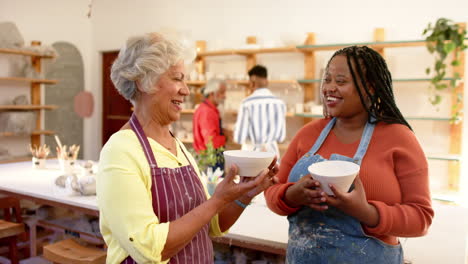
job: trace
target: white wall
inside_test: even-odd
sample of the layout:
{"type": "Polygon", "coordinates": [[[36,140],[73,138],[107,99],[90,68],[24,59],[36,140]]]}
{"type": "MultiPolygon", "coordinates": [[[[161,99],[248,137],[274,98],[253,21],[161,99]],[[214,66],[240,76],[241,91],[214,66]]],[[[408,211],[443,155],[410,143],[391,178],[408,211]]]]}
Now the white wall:
{"type": "MultiPolygon", "coordinates": [[[[43,0],[39,1],[23,0],[0,0],[0,21],[10,21],[15,23],[23,36],[26,45],[30,45],[31,40],[40,40],[43,45],[52,45],[54,42],[63,41],[71,43],[77,47],[83,57],[84,69],[84,89],[93,91],[101,89],[91,84],[90,59],[92,54],[91,29],[91,20],[87,18],[86,13],[87,13],[88,1],[82,0],[60,1],[62,0],[43,0]]],[[[90,141],[90,137],[95,137],[97,133],[84,133],[85,149],[84,157],[93,157],[92,151],[96,151],[96,149],[86,147],[90,141]]],[[[85,130],[90,127],[90,120],[85,120],[84,124],[85,130]]],[[[97,109],[101,108],[98,104],[97,109]]]]}
{"type": "MultiPolygon", "coordinates": [[[[370,0],[344,1],[337,0],[317,2],[305,0],[246,0],[230,1],[208,0],[201,1],[181,0],[177,1],[159,0],[140,0],[131,2],[122,0],[100,0],[94,2],[92,19],[93,43],[93,52],[91,56],[92,73],[100,73],[100,56],[99,52],[118,49],[125,41],[128,36],[167,28],[171,28],[186,32],[194,40],[207,40],[207,49],[222,48],[235,48],[244,45],[246,36],[256,35],[260,43],[274,42],[280,45],[283,36],[294,33],[315,32],[317,44],[356,42],[363,42],[372,40],[373,29],[377,27],[385,28],[387,40],[406,40],[423,39],[421,33],[429,22],[433,22],[440,17],[446,17],[458,22],[468,22],[468,2],[464,0],[431,1],[419,0],[374,1],[370,0]]],[[[394,85],[402,112],[406,115],[447,116],[450,110],[447,103],[438,112],[429,104],[426,95],[426,83],[400,83],[394,85]]],[[[387,59],[393,75],[400,78],[411,77],[416,78],[425,76],[424,69],[432,63],[424,48],[414,49],[387,50],[387,59]]],[[[425,151],[438,154],[449,152],[435,146],[448,146],[449,131],[444,123],[416,121],[412,123],[423,144],[425,151]]],[[[302,72],[294,62],[300,61],[297,54],[273,65],[272,72],[277,75],[283,71],[302,72]]],[[[86,147],[89,158],[97,159],[101,143],[99,137],[89,137],[86,147]]],[[[447,162],[431,162],[431,170],[435,177],[444,178],[447,172],[447,162]]],[[[95,131],[101,131],[101,113],[96,113],[86,130],[87,135],[95,135],[95,131]]],[[[90,81],[95,91],[97,101],[101,102],[101,75],[93,74],[90,81]]],[[[319,63],[324,64],[331,53],[317,56],[319,63]]],[[[468,197],[468,182],[464,182],[464,187],[468,197]]],[[[468,175],[468,170],[464,167],[461,175],[468,175]]],[[[434,184],[439,186],[439,179],[434,179],[434,184]]],[[[465,140],[463,149],[467,149],[468,144],[465,140]]],[[[243,65],[237,61],[234,65],[243,65]]],[[[466,102],[465,113],[468,108],[466,102]]]]}
{"type": "MultiPolygon", "coordinates": [[[[90,1],[80,0],[44,0],[40,1],[26,0],[0,0],[0,21],[15,21],[27,41],[37,39],[49,44],[61,40],[75,44],[82,53],[85,65],[85,89],[93,92],[97,103],[95,112],[91,118],[85,121],[85,159],[98,159],[101,145],[102,110],[101,105],[101,52],[118,49],[130,35],[159,30],[163,28],[173,28],[187,32],[195,40],[207,40],[209,48],[214,46],[237,47],[243,44],[247,35],[256,35],[260,42],[270,41],[279,42],[282,35],[291,32],[296,33],[315,32],[317,43],[357,42],[371,40],[374,27],[385,27],[387,40],[403,40],[422,39],[421,33],[428,23],[440,17],[446,17],[458,22],[468,22],[468,1],[464,0],[396,0],[392,1],[372,0],[339,1],[281,0],[239,0],[235,1],[205,0],[201,1],[183,0],[137,0],[133,1],[115,0],[93,0],[92,18],[88,19],[85,15],[90,1]]],[[[405,66],[425,68],[418,60],[409,59],[399,63],[405,66]]],[[[432,254],[421,249],[413,252],[424,255],[432,254]]],[[[434,263],[459,263],[447,261],[434,259],[434,263]]],[[[407,54],[409,58],[414,55],[410,49],[407,54]]],[[[465,139],[463,150],[467,149],[468,143],[465,139]]],[[[468,103],[465,103],[465,112],[468,112],[468,103]]],[[[463,174],[468,175],[465,168],[463,174]]],[[[441,243],[434,241],[430,243],[441,243]]]]}

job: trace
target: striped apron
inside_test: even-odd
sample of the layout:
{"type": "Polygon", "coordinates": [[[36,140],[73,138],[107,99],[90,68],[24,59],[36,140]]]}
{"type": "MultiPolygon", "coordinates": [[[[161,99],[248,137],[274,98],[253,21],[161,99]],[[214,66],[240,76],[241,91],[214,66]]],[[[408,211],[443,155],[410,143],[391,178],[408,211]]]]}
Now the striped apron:
{"type": "MultiPolygon", "coordinates": [[[[181,149],[186,158],[189,162],[189,165],[172,169],[173,168],[159,168],[147,138],[139,122],[133,113],[129,123],[136,134],[143,148],[146,157],[150,165],[152,181],[151,192],[152,190],[152,203],[154,212],[161,223],[173,221],[181,217],[201,204],[206,201],[206,195],[202,184],[185,152],[181,149]]],[[[199,264],[213,263],[213,248],[211,240],[209,236],[209,224],[206,224],[188,244],[174,256],[170,259],[169,263],[201,263],[199,264]]],[[[128,264],[137,263],[129,255],[122,263],[128,264]]]]}

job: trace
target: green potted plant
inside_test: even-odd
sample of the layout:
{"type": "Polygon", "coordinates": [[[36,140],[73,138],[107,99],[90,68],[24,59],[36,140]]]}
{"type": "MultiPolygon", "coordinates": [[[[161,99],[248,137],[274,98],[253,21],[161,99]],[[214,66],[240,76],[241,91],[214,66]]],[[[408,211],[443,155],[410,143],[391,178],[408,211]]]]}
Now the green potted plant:
{"type": "Polygon", "coordinates": [[[201,151],[200,152],[195,154],[195,157],[197,161],[200,171],[206,171],[207,168],[215,166],[217,163],[222,161],[223,157],[222,158],[222,153],[225,149],[222,147],[218,148],[214,148],[214,147],[211,140],[206,144],[206,149],[201,151]]]}
{"type": "Polygon", "coordinates": [[[223,155],[224,147],[214,148],[213,144],[210,139],[206,145],[206,149],[199,152],[195,154],[195,157],[201,173],[205,179],[208,192],[212,195],[213,193],[219,178],[223,175],[223,171],[214,173],[215,171],[208,169],[215,166],[219,162],[223,162],[223,155]]]}
{"type": "MultiPolygon", "coordinates": [[[[435,55],[435,60],[433,68],[428,67],[426,70],[426,74],[431,75],[430,87],[430,100],[433,105],[437,105],[441,102],[442,98],[439,91],[449,88],[455,89],[460,78],[460,74],[457,72],[452,72],[452,77],[447,78],[447,59],[451,59],[450,64],[455,67],[460,65],[460,53],[464,51],[467,47],[464,43],[466,33],[466,29],[450,20],[445,18],[439,18],[433,26],[430,22],[425,30],[424,28],[423,34],[426,38],[426,46],[429,52],[435,55]],[[446,82],[448,78],[450,81],[448,85],[446,82]]],[[[460,106],[462,99],[462,94],[457,94],[457,99],[453,106],[456,111],[452,117],[452,121],[457,121],[460,116],[460,106]]]]}

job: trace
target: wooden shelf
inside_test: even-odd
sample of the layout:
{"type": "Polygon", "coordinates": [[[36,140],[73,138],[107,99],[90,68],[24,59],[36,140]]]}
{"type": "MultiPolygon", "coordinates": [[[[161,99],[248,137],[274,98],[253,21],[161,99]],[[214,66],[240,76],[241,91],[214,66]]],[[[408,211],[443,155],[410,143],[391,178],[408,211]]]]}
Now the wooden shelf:
{"type": "Polygon", "coordinates": [[[200,52],[196,55],[199,57],[222,56],[237,55],[249,55],[267,53],[291,53],[309,51],[325,51],[330,50],[334,51],[346,47],[356,45],[361,46],[365,45],[370,47],[374,49],[391,48],[412,47],[421,47],[426,46],[426,40],[410,40],[408,41],[401,41],[357,42],[343,43],[327,44],[305,45],[292,46],[271,48],[249,49],[233,49],[210,51],[200,52]]]}
{"type": "MultiPolygon", "coordinates": [[[[429,78],[397,78],[392,80],[394,82],[429,82],[432,80],[429,78]]],[[[319,79],[300,79],[296,81],[299,83],[319,83],[323,80],[319,79]]],[[[451,81],[455,79],[453,78],[445,78],[442,80],[447,81],[451,81]]],[[[463,79],[459,79],[457,80],[461,80],[463,79]]]]}
{"type": "Polygon", "coordinates": [[[187,144],[193,144],[194,140],[193,142],[193,139],[179,139],[182,143],[187,144]]]}
{"type": "MultiPolygon", "coordinates": [[[[428,121],[441,121],[450,122],[454,121],[451,117],[432,117],[414,116],[406,116],[405,119],[410,120],[428,121]]],[[[458,120],[454,120],[456,121],[458,120]]]]}
{"type": "Polygon", "coordinates": [[[374,49],[390,48],[405,47],[413,47],[426,46],[425,40],[412,40],[408,41],[392,41],[370,42],[366,42],[344,43],[329,44],[309,45],[300,45],[296,48],[301,51],[335,51],[346,47],[355,45],[360,46],[366,45],[367,46],[374,49]]]}
{"type": "Polygon", "coordinates": [[[113,120],[129,120],[131,116],[117,115],[109,115],[105,117],[105,118],[113,120]]]}
{"type": "Polygon", "coordinates": [[[295,53],[300,51],[295,47],[297,46],[290,46],[288,47],[280,47],[272,48],[252,49],[245,49],[237,50],[236,54],[245,55],[259,54],[272,53],[295,53]]]}
{"type": "Polygon", "coordinates": [[[206,83],[206,81],[186,81],[187,86],[188,85],[195,86],[204,86],[206,83]]]}
{"type": "Polygon", "coordinates": [[[461,161],[461,157],[460,155],[448,154],[441,154],[443,155],[435,154],[428,154],[427,157],[427,159],[432,160],[450,161],[461,161]]]}
{"type": "Polygon", "coordinates": [[[295,116],[299,117],[312,118],[323,118],[323,115],[321,114],[317,114],[309,113],[303,112],[305,113],[295,113],[295,116]]]}
{"type": "Polygon", "coordinates": [[[257,49],[233,49],[223,50],[211,51],[201,52],[196,55],[199,57],[222,56],[236,55],[240,55],[244,56],[248,55],[270,53],[292,53],[299,52],[299,50],[294,46],[289,46],[287,47],[263,48],[257,49]]]}
{"type": "Polygon", "coordinates": [[[182,112],[182,114],[194,114],[195,110],[196,109],[183,109],[182,112]]]}
{"type": "Polygon", "coordinates": [[[280,151],[286,151],[289,145],[289,143],[281,143],[277,145],[279,146],[278,147],[280,151]]]}
{"type": "MultiPolygon", "coordinates": [[[[298,80],[268,80],[269,83],[274,84],[297,84],[298,82],[298,80]]],[[[250,81],[246,80],[226,80],[227,85],[228,84],[243,85],[248,85],[250,81]]],[[[186,83],[187,85],[198,86],[204,86],[206,83],[206,81],[187,81],[186,83]]]]}
{"type": "Polygon", "coordinates": [[[56,105],[0,105],[0,111],[11,110],[25,110],[23,111],[32,110],[53,110],[58,108],[58,106],[56,105]]]}
{"type": "Polygon", "coordinates": [[[199,52],[197,55],[197,57],[201,57],[218,56],[236,55],[237,55],[236,50],[232,49],[228,50],[224,50],[212,51],[199,52]]]}
{"type": "Polygon", "coordinates": [[[0,164],[16,162],[18,162],[31,161],[32,157],[30,156],[21,156],[17,157],[13,157],[10,159],[0,160],[0,164]]]}
{"type": "MultiPolygon", "coordinates": [[[[449,122],[453,121],[452,118],[448,117],[420,117],[410,116],[406,116],[405,119],[410,120],[430,121],[444,121],[449,122]]],[[[323,118],[323,115],[319,114],[305,113],[295,113],[294,115],[299,117],[314,118],[323,118]]]]}
{"type": "MultiPolygon", "coordinates": [[[[183,111],[182,109],[182,114],[194,114],[195,110],[196,109],[184,109],[183,111]]],[[[231,115],[237,115],[238,112],[234,110],[228,110],[224,112],[224,114],[231,115]]],[[[286,115],[288,117],[295,117],[296,115],[295,113],[287,112],[286,115]]]]}
{"type": "MultiPolygon", "coordinates": [[[[322,76],[318,76],[316,70],[319,66],[314,53],[322,51],[331,53],[343,48],[351,46],[367,46],[377,51],[383,56],[391,49],[400,48],[408,52],[412,50],[425,51],[427,43],[425,39],[410,40],[404,41],[399,40],[393,41],[384,40],[384,29],[375,29],[373,40],[365,42],[349,42],[326,44],[316,44],[314,33],[309,33],[306,41],[307,45],[300,45],[293,47],[284,47],[269,49],[234,49],[203,52],[198,53],[199,62],[198,73],[204,73],[209,66],[210,60],[204,60],[210,56],[226,56],[231,55],[244,56],[246,64],[246,72],[258,63],[258,54],[267,53],[273,53],[294,52],[304,56],[304,71],[302,79],[297,80],[281,81],[284,83],[297,83],[302,84],[304,91],[301,104],[316,99],[316,93],[322,80],[322,76]]],[[[405,116],[409,123],[417,125],[417,122],[437,122],[450,128],[449,148],[446,153],[457,153],[457,155],[445,154],[434,154],[426,155],[427,159],[433,162],[447,162],[448,166],[448,176],[447,181],[448,185],[451,190],[459,190],[460,178],[460,162],[462,159],[460,145],[460,141],[463,137],[461,130],[463,119],[454,120],[449,112],[445,115],[438,115],[435,113],[430,116],[422,114],[419,116],[405,116]]],[[[452,107],[457,100],[457,96],[463,98],[464,83],[464,79],[466,52],[460,54],[461,66],[453,67],[448,65],[450,72],[459,73],[461,77],[456,80],[453,78],[445,78],[442,80],[446,83],[456,81],[457,88],[450,92],[452,107]]],[[[394,85],[403,86],[412,85],[416,83],[423,85],[429,85],[432,80],[429,76],[422,73],[419,78],[407,78],[407,76],[402,76],[398,78],[393,77],[392,81],[394,85]]],[[[302,117],[305,123],[308,119],[323,118],[322,112],[318,112],[311,113],[288,113],[287,117],[302,117]]],[[[252,44],[257,41],[253,35],[247,38],[247,44],[252,44]]],[[[241,85],[247,85],[248,81],[234,81],[230,83],[241,85]]],[[[231,117],[235,116],[237,112],[228,111],[224,112],[231,117]]],[[[194,82],[193,84],[202,87],[206,82],[194,82]]],[[[287,148],[287,144],[279,144],[280,149],[283,150],[287,148]]],[[[202,50],[206,47],[206,43],[201,43],[200,47],[202,50]]],[[[463,99],[459,106],[463,110],[463,99]]],[[[465,38],[465,43],[467,42],[468,38],[465,38]]],[[[227,146],[232,146],[229,142],[227,146]]],[[[275,81],[269,81],[271,84],[275,81]]],[[[235,88],[244,88],[241,86],[235,88]]],[[[452,115],[455,110],[452,109],[452,115]]],[[[224,58],[219,59],[228,60],[224,58]]]]}
{"type": "Polygon", "coordinates": [[[55,84],[59,81],[55,80],[41,79],[37,79],[21,77],[0,77],[0,81],[6,81],[25,82],[33,83],[46,84],[55,84]]]}
{"type": "MultiPolygon", "coordinates": [[[[15,89],[12,82],[16,85],[17,82],[29,86],[30,90],[29,94],[31,103],[24,105],[0,105],[0,111],[37,111],[58,109],[58,106],[54,105],[47,105],[42,102],[42,86],[47,85],[55,84],[59,81],[50,79],[38,78],[30,78],[18,76],[1,76],[0,81],[2,88],[15,89]]],[[[42,72],[43,73],[42,60],[46,58],[54,58],[56,55],[47,55],[41,54],[41,50],[40,41],[31,41],[32,49],[26,48],[10,48],[0,48],[0,54],[8,54],[24,56],[28,56],[32,58],[24,58],[11,56],[11,59],[28,59],[31,61],[30,70],[36,72],[40,77],[42,72]]],[[[0,137],[21,137],[22,141],[24,136],[28,138],[28,144],[35,145],[42,145],[42,135],[54,135],[56,131],[46,130],[43,127],[43,120],[44,116],[39,112],[34,123],[34,131],[29,133],[1,132],[0,137]]],[[[32,157],[20,157],[1,162],[12,162],[26,160],[30,160],[32,157]]]]}
{"type": "Polygon", "coordinates": [[[31,51],[24,50],[18,49],[10,49],[0,48],[0,53],[7,54],[11,54],[29,56],[33,57],[48,58],[54,58],[54,56],[48,55],[43,55],[39,53],[31,51]]]}
{"type": "Polygon", "coordinates": [[[455,191],[451,191],[449,190],[443,191],[439,190],[439,191],[430,192],[433,194],[431,196],[433,200],[445,203],[452,204],[459,204],[462,200],[462,198],[459,192],[455,191]]]}
{"type": "Polygon", "coordinates": [[[25,136],[36,135],[34,136],[41,135],[55,135],[56,133],[55,131],[47,130],[36,130],[38,131],[33,131],[33,132],[29,134],[27,133],[22,133],[6,132],[2,132],[0,133],[0,137],[4,137],[19,136],[25,136]]]}

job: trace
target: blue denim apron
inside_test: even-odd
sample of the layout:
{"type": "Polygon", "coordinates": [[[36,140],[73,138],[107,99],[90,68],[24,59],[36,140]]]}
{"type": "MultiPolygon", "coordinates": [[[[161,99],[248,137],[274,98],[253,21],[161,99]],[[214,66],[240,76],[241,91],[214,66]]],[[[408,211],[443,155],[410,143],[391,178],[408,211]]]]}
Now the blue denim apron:
{"type": "MultiPolygon", "coordinates": [[[[327,264],[331,263],[370,264],[390,264],[403,263],[403,254],[401,245],[389,245],[376,238],[366,235],[357,219],[345,214],[336,208],[332,207],[325,211],[320,212],[304,206],[297,212],[289,216],[289,238],[287,252],[287,263],[293,264],[308,263],[316,263],[327,264]]],[[[298,161],[292,169],[289,176],[289,182],[297,182],[301,177],[309,175],[307,167],[314,163],[327,160],[316,153],[318,151],[336,122],[336,118],[333,118],[322,131],[312,148],[298,161]]],[[[369,145],[375,125],[367,122],[361,138],[359,146],[353,158],[333,153],[329,160],[339,160],[350,161],[360,165],[369,145]]]]}

